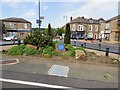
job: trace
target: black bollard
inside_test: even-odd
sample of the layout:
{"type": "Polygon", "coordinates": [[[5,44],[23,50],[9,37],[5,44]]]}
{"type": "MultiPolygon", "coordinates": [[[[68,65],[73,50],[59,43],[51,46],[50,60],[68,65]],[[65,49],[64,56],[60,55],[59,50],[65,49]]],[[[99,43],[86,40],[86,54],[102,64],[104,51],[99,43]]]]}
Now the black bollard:
{"type": "Polygon", "coordinates": [[[99,51],[101,48],[101,44],[99,42],[99,51]]]}
{"type": "Polygon", "coordinates": [[[85,41],[84,46],[86,49],[86,43],[85,41]]]}
{"type": "Polygon", "coordinates": [[[18,45],[22,44],[21,43],[20,39],[18,39],[18,45]]]}
{"type": "Polygon", "coordinates": [[[107,56],[108,58],[109,54],[109,48],[106,48],[106,52],[105,56],[107,56]]]}

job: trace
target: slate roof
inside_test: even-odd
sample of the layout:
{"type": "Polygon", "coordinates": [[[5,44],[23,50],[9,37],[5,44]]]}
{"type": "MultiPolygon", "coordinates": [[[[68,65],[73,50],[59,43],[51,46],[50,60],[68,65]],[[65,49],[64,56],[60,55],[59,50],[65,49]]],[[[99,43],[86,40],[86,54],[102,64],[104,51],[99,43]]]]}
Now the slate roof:
{"type": "Polygon", "coordinates": [[[120,15],[118,15],[116,16],[111,18],[105,21],[107,22],[118,19],[120,19],[120,15]]]}
{"type": "Polygon", "coordinates": [[[86,18],[80,17],[78,17],[76,18],[69,23],[82,23],[91,24],[90,20],[93,20],[92,24],[99,24],[99,22],[100,20],[105,21],[103,18],[98,19],[86,18]]]}
{"type": "Polygon", "coordinates": [[[27,23],[32,23],[22,18],[18,18],[12,17],[10,18],[6,18],[1,20],[3,21],[10,22],[14,22],[27,23]]]}

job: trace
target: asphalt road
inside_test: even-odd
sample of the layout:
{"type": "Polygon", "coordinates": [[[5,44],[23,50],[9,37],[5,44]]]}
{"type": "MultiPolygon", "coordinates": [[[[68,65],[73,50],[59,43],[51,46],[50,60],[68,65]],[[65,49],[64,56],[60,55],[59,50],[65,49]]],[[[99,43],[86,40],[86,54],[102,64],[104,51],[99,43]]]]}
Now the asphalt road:
{"type": "MultiPolygon", "coordinates": [[[[99,44],[91,43],[86,43],[86,47],[84,42],[76,41],[77,42],[71,41],[71,44],[75,46],[79,46],[83,45],[83,47],[90,49],[104,51],[105,52],[107,47],[108,49],[109,47],[109,52],[117,54],[120,54],[120,46],[118,45],[112,44],[108,45],[110,44],[105,44],[101,43],[101,47],[100,48],[99,44]]],[[[63,42],[63,40],[62,40],[58,40],[56,41],[63,42]]]]}
{"type": "MultiPolygon", "coordinates": [[[[86,43],[86,48],[94,49],[99,50],[106,51],[106,48],[109,48],[109,51],[112,53],[119,53],[120,55],[120,50],[119,49],[120,47],[117,45],[111,45],[101,44],[101,48],[99,45],[99,44],[90,43],[86,43]]],[[[85,43],[83,42],[76,42],[76,46],[81,46],[82,44],[84,48],[85,47],[85,43]]],[[[72,43],[74,45],[75,45],[73,41],[72,43]]]]}
{"type": "MultiPolygon", "coordinates": [[[[54,76],[45,75],[28,73],[19,72],[7,71],[2,71],[2,78],[0,78],[0,81],[2,81],[2,88],[22,88],[20,87],[25,88],[51,88],[53,87],[49,87],[50,84],[51,86],[52,84],[54,88],[57,86],[62,87],[61,90],[88,90],[92,88],[109,88],[109,89],[113,88],[117,88],[118,84],[114,82],[105,82],[90,80],[86,80],[71,78],[60,77],[54,76]],[[48,87],[46,86],[40,86],[41,84],[39,83],[46,84],[49,86],[48,87]],[[7,81],[5,81],[1,79],[5,79],[7,81]],[[14,81],[9,81],[12,80],[14,81]],[[35,84],[36,83],[38,84],[35,84]]],[[[53,89],[51,89],[53,90],[55,89],[53,89]]]]}

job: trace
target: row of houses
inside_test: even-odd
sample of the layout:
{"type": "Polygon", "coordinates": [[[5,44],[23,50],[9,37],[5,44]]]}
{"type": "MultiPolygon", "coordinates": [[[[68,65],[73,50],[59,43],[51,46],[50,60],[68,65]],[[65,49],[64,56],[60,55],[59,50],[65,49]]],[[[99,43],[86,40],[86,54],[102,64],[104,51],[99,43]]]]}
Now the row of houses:
{"type": "Polygon", "coordinates": [[[112,18],[111,18],[108,20],[104,20],[103,18],[95,19],[82,17],[78,17],[74,19],[71,17],[70,16],[70,20],[69,24],[70,22],[71,34],[71,38],[74,38],[87,39],[85,38],[90,39],[98,39],[102,38],[105,41],[109,41],[113,42],[116,41],[120,41],[120,15],[116,16],[112,18]]]}
{"type": "MultiPolygon", "coordinates": [[[[98,39],[102,38],[105,41],[109,41],[113,42],[116,41],[120,41],[120,15],[114,17],[109,19],[110,20],[105,20],[102,18],[97,19],[81,17],[78,17],[74,19],[71,17],[70,16],[70,20],[69,24],[70,22],[71,36],[72,38],[87,39],[98,39]]],[[[31,22],[26,20],[22,18],[18,18],[13,17],[9,18],[1,19],[0,22],[2,22],[2,25],[3,23],[5,27],[3,32],[0,32],[3,37],[6,36],[16,36],[21,39],[23,39],[28,35],[31,33],[32,29],[32,24],[31,22]]]]}

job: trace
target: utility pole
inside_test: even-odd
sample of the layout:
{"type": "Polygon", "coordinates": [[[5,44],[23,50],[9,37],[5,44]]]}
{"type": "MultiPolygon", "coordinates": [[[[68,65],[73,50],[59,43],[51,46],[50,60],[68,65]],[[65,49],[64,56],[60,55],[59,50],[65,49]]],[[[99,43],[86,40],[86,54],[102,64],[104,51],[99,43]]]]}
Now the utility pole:
{"type": "Polygon", "coordinates": [[[40,32],[40,0],[39,1],[39,34],[40,32]]]}

